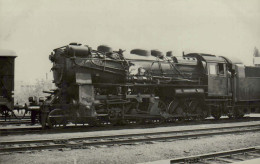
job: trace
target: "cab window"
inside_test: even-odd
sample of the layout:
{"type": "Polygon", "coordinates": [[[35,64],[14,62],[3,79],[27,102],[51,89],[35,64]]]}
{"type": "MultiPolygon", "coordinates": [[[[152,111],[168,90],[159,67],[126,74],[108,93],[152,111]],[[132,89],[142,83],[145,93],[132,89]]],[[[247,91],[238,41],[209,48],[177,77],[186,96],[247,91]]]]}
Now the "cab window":
{"type": "Polygon", "coordinates": [[[214,64],[209,64],[209,68],[208,66],[209,70],[209,75],[217,75],[216,65],[214,64]]]}
{"type": "Polygon", "coordinates": [[[221,75],[225,75],[225,65],[223,63],[219,63],[218,66],[218,74],[221,75]]]}

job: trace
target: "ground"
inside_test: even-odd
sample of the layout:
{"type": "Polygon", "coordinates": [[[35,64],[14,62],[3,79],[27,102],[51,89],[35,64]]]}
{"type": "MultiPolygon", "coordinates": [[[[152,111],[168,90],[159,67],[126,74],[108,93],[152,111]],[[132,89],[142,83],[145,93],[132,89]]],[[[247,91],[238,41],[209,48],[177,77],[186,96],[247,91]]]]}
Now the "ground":
{"type": "MultiPolygon", "coordinates": [[[[250,132],[252,133],[234,134],[199,138],[184,140],[177,140],[170,142],[158,142],[147,144],[125,145],[117,145],[110,147],[90,147],[86,149],[69,149],[36,151],[23,153],[0,154],[0,164],[12,164],[51,163],[58,164],[60,163],[65,164],[78,163],[76,164],[91,163],[140,163],[174,158],[179,157],[222,151],[226,151],[232,149],[236,149],[248,147],[260,146],[260,132],[250,132]]],[[[226,123],[216,124],[182,125],[167,127],[126,129],[117,130],[95,131],[71,133],[40,134],[31,134],[15,136],[1,136],[1,141],[27,140],[34,139],[46,139],[78,137],[84,137],[121,134],[134,133],[149,132],[168,131],[183,130],[205,128],[236,126],[258,124],[260,123],[260,121],[251,121],[249,122],[226,123]]]]}
{"type": "Polygon", "coordinates": [[[87,149],[81,149],[69,150],[71,149],[35,152],[19,153],[8,154],[0,156],[0,163],[6,164],[37,163],[69,163],[67,164],[74,163],[80,164],[87,163],[137,163],[153,161],[178,157],[194,155],[226,150],[243,148],[248,147],[258,146],[260,142],[260,133],[258,132],[244,134],[228,135],[201,138],[185,140],[181,140],[170,142],[158,142],[151,144],[127,145],[119,145],[111,147],[103,147],[99,148],[91,147],[87,149]]]}

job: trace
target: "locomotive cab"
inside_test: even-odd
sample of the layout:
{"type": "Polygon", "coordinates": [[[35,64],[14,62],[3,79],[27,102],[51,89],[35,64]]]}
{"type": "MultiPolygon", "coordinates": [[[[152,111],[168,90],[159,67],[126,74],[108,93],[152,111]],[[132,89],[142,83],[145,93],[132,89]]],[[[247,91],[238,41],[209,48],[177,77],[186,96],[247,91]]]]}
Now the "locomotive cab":
{"type": "Polygon", "coordinates": [[[208,94],[206,94],[210,97],[225,97],[232,96],[230,82],[230,73],[227,68],[227,64],[226,60],[221,57],[216,57],[218,56],[207,54],[203,54],[194,53],[185,55],[186,56],[196,57],[201,64],[204,68],[204,72],[207,78],[206,83],[208,86],[208,94]],[[205,64],[202,63],[207,63],[205,64]]]}
{"type": "Polygon", "coordinates": [[[217,61],[215,62],[209,62],[207,63],[208,87],[208,96],[228,96],[232,93],[228,92],[231,90],[228,87],[228,78],[230,78],[226,68],[226,63],[222,61],[217,61]]]}

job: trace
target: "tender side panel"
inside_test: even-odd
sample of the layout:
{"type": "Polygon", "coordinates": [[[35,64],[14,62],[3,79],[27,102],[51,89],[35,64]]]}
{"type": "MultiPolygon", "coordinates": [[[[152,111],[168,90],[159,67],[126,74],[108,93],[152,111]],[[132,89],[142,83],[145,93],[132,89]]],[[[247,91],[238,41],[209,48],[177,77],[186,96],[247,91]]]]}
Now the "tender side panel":
{"type": "Polygon", "coordinates": [[[237,101],[260,101],[260,68],[258,67],[251,67],[237,66],[236,69],[237,73],[238,73],[236,77],[236,88],[237,92],[236,93],[236,97],[237,101]]]}

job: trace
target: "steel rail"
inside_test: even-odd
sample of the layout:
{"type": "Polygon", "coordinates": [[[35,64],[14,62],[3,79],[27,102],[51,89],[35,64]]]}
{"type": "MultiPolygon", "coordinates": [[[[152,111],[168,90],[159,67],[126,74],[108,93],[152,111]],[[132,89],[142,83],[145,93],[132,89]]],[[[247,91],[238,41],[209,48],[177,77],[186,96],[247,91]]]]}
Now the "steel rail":
{"type": "Polygon", "coordinates": [[[30,121],[8,121],[4,122],[0,122],[0,125],[16,125],[25,124],[29,124],[32,122],[30,121]]]}
{"type": "MultiPolygon", "coordinates": [[[[40,127],[29,127],[9,128],[1,128],[0,131],[0,136],[13,135],[21,135],[30,133],[31,134],[42,134],[70,132],[81,132],[94,131],[107,130],[103,128],[108,128],[108,130],[129,129],[138,128],[144,128],[165,127],[174,126],[187,125],[185,126],[194,125],[206,124],[229,123],[244,122],[259,121],[260,118],[256,117],[246,117],[236,121],[237,120],[223,118],[219,120],[215,120],[207,119],[199,121],[200,122],[188,120],[183,122],[172,122],[156,124],[128,124],[131,126],[114,126],[111,124],[103,124],[102,126],[98,126],[94,127],[86,125],[71,126],[63,127],[57,127],[53,129],[44,129],[40,127]]],[[[29,124],[29,122],[8,122],[10,121],[4,122],[0,121],[0,126],[1,126],[3,122],[3,126],[10,124],[29,124]]]]}
{"type": "MultiPolygon", "coordinates": [[[[43,130],[40,128],[15,128],[11,129],[0,129],[0,136],[2,136],[15,133],[16,134],[26,134],[30,133],[31,134],[34,132],[36,132],[40,134],[45,134],[49,132],[51,135],[51,133],[55,133],[74,132],[89,132],[89,129],[83,130],[82,128],[68,129],[55,129],[43,130]],[[61,131],[56,131],[59,130],[61,131]]],[[[254,124],[252,125],[248,125],[230,126],[224,126],[212,128],[203,128],[184,130],[167,131],[155,132],[150,132],[139,134],[135,134],[135,136],[146,134],[147,135],[155,135],[159,133],[163,134],[178,133],[184,132],[182,133],[190,132],[201,131],[216,130],[220,130],[224,128],[227,129],[241,128],[250,127],[255,127],[260,126],[260,124],[254,124]]],[[[122,135],[123,137],[125,136],[123,135],[122,135]]],[[[0,143],[1,145],[1,141],[0,143]]]]}
{"type": "MultiPolygon", "coordinates": [[[[231,130],[227,130],[222,128],[222,130],[215,130],[216,132],[197,133],[187,134],[176,135],[176,130],[173,135],[163,136],[162,132],[154,133],[152,134],[158,136],[152,136],[151,133],[135,134],[116,135],[112,136],[102,136],[84,137],[78,138],[60,139],[38,140],[26,140],[16,141],[4,142],[0,142],[0,145],[10,145],[12,146],[16,144],[20,145],[24,145],[29,144],[29,146],[13,147],[6,147],[0,148],[0,152],[15,152],[19,151],[38,150],[48,149],[71,148],[78,148],[92,146],[112,145],[119,144],[124,144],[143,143],[155,141],[169,141],[181,139],[195,138],[202,137],[222,135],[229,134],[235,134],[240,133],[255,132],[260,131],[260,128],[246,129],[231,130]],[[135,138],[139,136],[141,138],[135,138]],[[46,144],[44,145],[38,145],[40,144],[46,144]],[[75,141],[80,141],[78,143],[75,141]]],[[[183,131],[178,132],[183,134],[183,131]]],[[[212,130],[211,128],[207,131],[212,130]]]]}
{"type": "MultiPolygon", "coordinates": [[[[33,127],[25,128],[27,127],[15,128],[10,128],[0,129],[0,136],[15,135],[28,134],[48,134],[55,133],[74,132],[87,132],[92,131],[111,130],[127,129],[140,128],[146,128],[162,127],[166,127],[164,126],[160,126],[164,124],[154,124],[154,126],[152,127],[149,124],[145,125],[138,125],[138,124],[130,126],[115,127],[110,124],[106,125],[102,126],[104,127],[99,127],[94,128],[89,126],[74,126],[63,128],[61,127],[53,129],[43,129],[40,127],[33,127]],[[105,127],[108,128],[109,126],[109,129],[105,129],[103,128],[105,127]]],[[[176,124],[172,123],[172,125],[173,126],[182,126],[182,124],[176,124]]],[[[184,123],[185,126],[189,126],[191,122],[186,122],[187,124],[184,123]]],[[[234,128],[232,127],[223,126],[219,128],[234,128]]],[[[244,127],[249,125],[242,125],[240,127],[244,127]]],[[[235,127],[239,127],[240,126],[233,126],[235,127]]],[[[254,126],[258,126],[256,125],[251,125],[254,126]]],[[[229,122],[225,122],[223,123],[227,123],[229,122]]],[[[195,125],[199,125],[201,124],[197,124],[195,125]]],[[[208,123],[211,124],[211,123],[212,122],[208,123]]],[[[165,126],[167,127],[169,127],[169,126],[165,126]]],[[[208,121],[210,120],[205,120],[208,121]]],[[[244,121],[247,122],[249,121],[244,121]]],[[[235,122],[230,122],[233,123],[235,122]]],[[[171,124],[167,124],[170,125],[171,125],[171,124]]]]}
{"type": "MultiPolygon", "coordinates": [[[[186,157],[177,158],[170,160],[170,164],[183,163],[205,163],[203,162],[207,163],[210,162],[206,160],[214,160],[212,161],[216,160],[228,163],[235,162],[238,160],[241,161],[243,160],[240,158],[232,158],[232,156],[242,154],[253,152],[257,154],[254,154],[250,156],[255,156],[255,157],[258,158],[260,157],[260,148],[258,145],[257,147],[253,147],[238,149],[226,151],[223,151],[214,153],[210,153],[206,154],[198,155],[186,157]],[[225,158],[228,157],[230,158],[225,158]]],[[[248,154],[249,156],[251,154],[248,154]]]]}

